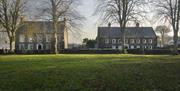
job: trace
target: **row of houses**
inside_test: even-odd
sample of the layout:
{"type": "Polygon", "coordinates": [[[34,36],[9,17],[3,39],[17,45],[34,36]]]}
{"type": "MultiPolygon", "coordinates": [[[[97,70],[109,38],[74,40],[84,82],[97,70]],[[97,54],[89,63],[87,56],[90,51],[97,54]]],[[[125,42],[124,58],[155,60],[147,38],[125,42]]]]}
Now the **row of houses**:
{"type": "MultiPolygon", "coordinates": [[[[53,35],[54,33],[52,29],[52,22],[50,21],[24,21],[22,27],[18,29],[18,31],[16,33],[16,49],[20,51],[25,50],[53,50],[53,43],[54,45],[53,37],[54,39],[53,35]]],[[[129,27],[125,28],[125,47],[128,49],[146,49],[150,50],[156,48],[157,44],[157,37],[152,27],[140,27],[138,23],[135,27],[129,27]]],[[[116,49],[121,50],[123,46],[123,33],[120,27],[111,27],[111,24],[108,25],[110,26],[104,27],[98,27],[97,42],[97,48],[102,49],[116,49]]],[[[65,21],[60,21],[58,24],[58,47],[59,51],[62,49],[68,49],[68,32],[65,27],[66,25],[66,21],[64,20],[65,21]]],[[[4,32],[6,31],[1,31],[0,36],[0,48],[8,48],[8,41],[7,34],[4,32]]]]}
{"type": "MultiPolygon", "coordinates": [[[[139,24],[138,24],[134,27],[129,27],[125,28],[125,47],[128,49],[154,49],[156,47],[157,43],[157,37],[152,27],[139,27],[139,24]]],[[[123,44],[123,33],[120,27],[112,27],[111,28],[110,23],[108,27],[99,27],[98,29],[97,42],[98,48],[105,49],[120,49],[121,51],[123,44]]]]}

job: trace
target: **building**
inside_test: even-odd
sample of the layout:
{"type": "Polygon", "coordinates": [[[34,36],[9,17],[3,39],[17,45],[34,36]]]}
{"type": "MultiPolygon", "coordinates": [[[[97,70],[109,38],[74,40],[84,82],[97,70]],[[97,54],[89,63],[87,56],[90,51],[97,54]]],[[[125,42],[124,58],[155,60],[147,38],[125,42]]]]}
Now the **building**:
{"type": "MultiPolygon", "coordinates": [[[[139,27],[139,25],[138,23],[136,27],[129,27],[125,28],[125,47],[128,49],[152,49],[156,47],[157,43],[157,37],[152,27],[139,27]]],[[[123,41],[122,39],[123,37],[122,31],[120,27],[114,27],[108,26],[110,27],[98,27],[97,44],[99,49],[117,49],[121,50],[122,49],[123,41]]]]}
{"type": "MultiPolygon", "coordinates": [[[[20,51],[27,50],[31,51],[36,50],[42,50],[53,51],[54,47],[54,36],[53,38],[54,32],[52,26],[52,22],[50,21],[25,21],[24,20],[23,25],[16,33],[16,50],[20,51]]],[[[66,22],[64,21],[62,21],[58,23],[58,32],[57,30],[58,38],[58,50],[64,49],[68,48],[68,33],[65,27],[66,22]]]]}
{"type": "Polygon", "coordinates": [[[8,35],[6,31],[0,30],[0,49],[10,49],[9,44],[9,40],[8,35]]]}

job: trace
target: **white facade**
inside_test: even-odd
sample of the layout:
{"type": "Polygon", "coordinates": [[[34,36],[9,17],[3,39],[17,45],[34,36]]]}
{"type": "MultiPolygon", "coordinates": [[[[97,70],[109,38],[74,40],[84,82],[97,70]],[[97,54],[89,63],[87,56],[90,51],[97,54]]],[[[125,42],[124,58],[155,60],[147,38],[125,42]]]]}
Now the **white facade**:
{"type": "Polygon", "coordinates": [[[8,35],[5,31],[1,31],[0,29],[0,49],[10,49],[9,44],[9,40],[8,35]]]}

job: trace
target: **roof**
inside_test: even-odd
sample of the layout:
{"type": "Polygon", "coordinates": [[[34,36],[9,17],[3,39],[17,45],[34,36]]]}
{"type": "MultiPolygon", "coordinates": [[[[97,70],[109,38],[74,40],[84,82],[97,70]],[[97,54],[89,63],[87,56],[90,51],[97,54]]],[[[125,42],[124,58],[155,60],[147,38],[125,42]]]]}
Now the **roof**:
{"type": "MultiPolygon", "coordinates": [[[[40,32],[53,32],[52,28],[53,30],[53,24],[52,26],[53,22],[51,21],[25,21],[24,20],[23,25],[19,30],[21,32],[23,32],[22,30],[24,30],[24,32],[28,32],[26,31],[37,32],[35,33],[40,32]]],[[[64,22],[63,21],[59,21],[58,26],[58,30],[62,31],[63,29],[64,31],[64,22]]]]}
{"type": "MultiPolygon", "coordinates": [[[[129,27],[125,28],[125,35],[126,37],[137,38],[156,38],[156,35],[152,27],[129,27]]],[[[122,33],[122,31],[120,27],[99,27],[98,30],[98,37],[104,37],[102,38],[106,37],[105,38],[109,37],[114,38],[118,38],[122,36],[123,36],[122,33]]]]}

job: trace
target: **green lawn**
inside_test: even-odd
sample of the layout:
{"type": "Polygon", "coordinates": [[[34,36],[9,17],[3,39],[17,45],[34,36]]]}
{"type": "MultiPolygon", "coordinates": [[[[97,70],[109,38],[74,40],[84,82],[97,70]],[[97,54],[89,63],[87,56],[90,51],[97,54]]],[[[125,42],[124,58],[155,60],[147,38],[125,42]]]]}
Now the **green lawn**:
{"type": "Polygon", "coordinates": [[[168,55],[160,56],[161,55],[153,56],[149,55],[145,56],[137,55],[97,55],[92,55],[36,55],[38,56],[32,55],[18,55],[0,56],[0,91],[180,91],[180,56],[166,56],[168,55]]]}

